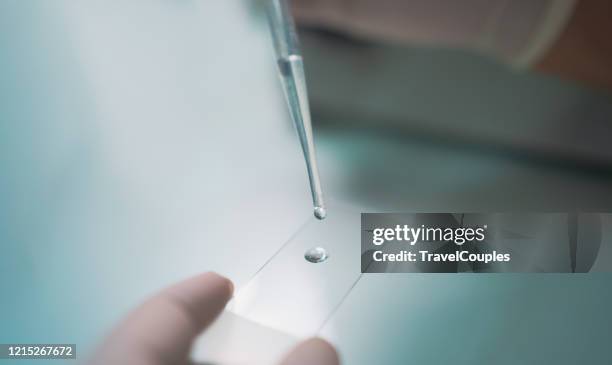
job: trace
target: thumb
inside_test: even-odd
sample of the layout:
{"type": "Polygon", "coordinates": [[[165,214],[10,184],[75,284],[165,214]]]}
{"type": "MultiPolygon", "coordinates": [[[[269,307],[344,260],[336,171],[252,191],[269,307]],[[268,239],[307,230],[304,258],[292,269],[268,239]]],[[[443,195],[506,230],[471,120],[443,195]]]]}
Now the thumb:
{"type": "Polygon", "coordinates": [[[327,342],[318,338],[312,338],[301,343],[284,358],[280,365],[339,365],[340,363],[338,355],[333,346],[327,342]]]}
{"type": "Polygon", "coordinates": [[[232,295],[233,287],[231,281],[214,273],[206,273],[177,284],[163,291],[150,299],[130,314],[111,334],[92,359],[91,364],[127,364],[134,365],[147,364],[158,365],[186,363],[193,340],[219,315],[232,295]]]}

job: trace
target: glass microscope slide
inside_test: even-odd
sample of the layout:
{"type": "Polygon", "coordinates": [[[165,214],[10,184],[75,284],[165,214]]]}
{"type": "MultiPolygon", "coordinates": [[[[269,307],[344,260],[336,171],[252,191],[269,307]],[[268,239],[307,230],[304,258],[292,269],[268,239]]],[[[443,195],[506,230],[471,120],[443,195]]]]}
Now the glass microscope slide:
{"type": "MultiPolygon", "coordinates": [[[[225,313],[197,342],[193,356],[194,360],[223,364],[240,363],[240,357],[245,355],[240,343],[248,342],[257,343],[263,353],[265,348],[275,348],[277,355],[261,354],[261,358],[279,356],[300,340],[317,334],[341,304],[361,276],[360,263],[361,250],[360,239],[360,214],[358,210],[343,209],[333,206],[328,210],[330,214],[325,221],[311,220],[295,233],[261,268],[245,286],[237,290],[225,313]],[[316,263],[307,260],[304,255],[316,247],[324,248],[328,256],[326,260],[316,263]]],[[[252,355],[248,363],[256,363],[257,359],[252,355]]]]}

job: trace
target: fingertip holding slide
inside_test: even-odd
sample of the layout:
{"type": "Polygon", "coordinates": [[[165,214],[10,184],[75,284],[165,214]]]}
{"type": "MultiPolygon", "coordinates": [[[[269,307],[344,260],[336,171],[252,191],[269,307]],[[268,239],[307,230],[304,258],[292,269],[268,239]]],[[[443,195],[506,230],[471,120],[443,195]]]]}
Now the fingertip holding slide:
{"type": "Polygon", "coordinates": [[[92,357],[89,364],[120,364],[173,363],[181,362],[187,357],[194,338],[211,324],[223,310],[233,293],[233,285],[230,280],[215,273],[205,273],[184,281],[164,290],[148,300],[129,314],[125,320],[116,327],[107,340],[92,357]]]}
{"type": "Polygon", "coordinates": [[[205,321],[209,321],[213,318],[224,308],[226,304],[232,297],[234,289],[233,283],[228,279],[214,272],[208,272],[183,281],[165,290],[161,295],[170,297],[176,299],[190,310],[190,313],[198,317],[205,317],[205,321]]]}
{"type": "Polygon", "coordinates": [[[227,300],[231,299],[233,295],[234,290],[234,286],[233,282],[229,279],[215,272],[207,272],[201,276],[201,281],[207,283],[210,285],[216,284],[216,289],[220,291],[227,300]]]}
{"type": "Polygon", "coordinates": [[[323,365],[339,365],[340,362],[338,354],[333,346],[328,342],[319,338],[311,338],[297,345],[284,359],[281,363],[281,365],[308,365],[312,364],[323,365]]]}
{"type": "MultiPolygon", "coordinates": [[[[197,334],[203,329],[209,326],[224,309],[228,301],[232,298],[234,287],[232,282],[228,279],[214,272],[208,272],[185,280],[166,289],[144,305],[144,309],[161,311],[161,308],[165,308],[166,312],[165,320],[169,320],[170,309],[180,314],[185,320],[172,322],[176,327],[180,324],[185,328],[180,329],[187,334],[190,330],[197,332],[191,335],[197,334]]],[[[158,322],[162,323],[161,316],[158,322]]]]}

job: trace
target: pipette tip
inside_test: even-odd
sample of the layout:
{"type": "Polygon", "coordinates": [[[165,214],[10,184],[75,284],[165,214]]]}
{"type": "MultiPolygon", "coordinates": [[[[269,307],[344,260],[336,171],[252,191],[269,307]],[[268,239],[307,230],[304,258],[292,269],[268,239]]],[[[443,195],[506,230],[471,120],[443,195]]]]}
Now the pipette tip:
{"type": "Polygon", "coordinates": [[[327,213],[325,208],[321,206],[316,206],[314,209],[314,215],[317,219],[322,220],[326,218],[327,213]]]}

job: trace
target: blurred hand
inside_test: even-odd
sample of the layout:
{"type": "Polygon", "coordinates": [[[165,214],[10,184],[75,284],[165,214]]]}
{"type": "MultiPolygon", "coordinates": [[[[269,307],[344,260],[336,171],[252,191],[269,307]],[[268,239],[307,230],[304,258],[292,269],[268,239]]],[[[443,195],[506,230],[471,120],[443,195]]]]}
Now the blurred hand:
{"type": "MultiPolygon", "coordinates": [[[[385,40],[415,44],[424,44],[473,48],[476,37],[474,24],[481,22],[483,17],[496,11],[486,8],[495,6],[494,1],[416,0],[290,0],[297,20],[303,24],[330,28],[356,36],[376,40],[385,40]]],[[[533,68],[542,72],[556,75],[606,89],[612,90],[612,41],[609,36],[612,32],[612,0],[577,0],[568,23],[547,51],[534,61],[533,68]]]]}
{"type": "MultiPolygon", "coordinates": [[[[89,364],[94,365],[165,365],[188,364],[190,351],[194,339],[213,322],[222,311],[233,294],[233,284],[227,279],[214,273],[206,273],[167,288],[144,303],[126,318],[112,333],[96,352],[89,364]]],[[[339,364],[337,353],[331,345],[320,339],[310,339],[298,345],[280,364],[285,365],[298,365],[302,364],[333,365],[339,364]]]]}
{"type": "MultiPolygon", "coordinates": [[[[427,19],[415,20],[420,14],[415,13],[415,6],[429,8],[428,0],[407,1],[403,0],[290,0],[293,12],[298,22],[305,24],[329,27],[341,31],[368,38],[391,40],[402,42],[427,42],[432,28],[443,26],[434,19],[427,19]]],[[[453,11],[457,6],[454,1],[449,1],[449,11],[453,11]]]]}

